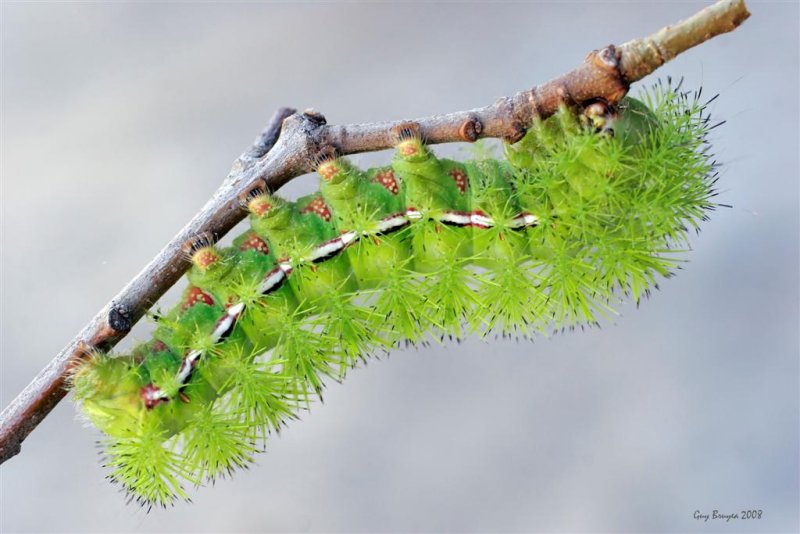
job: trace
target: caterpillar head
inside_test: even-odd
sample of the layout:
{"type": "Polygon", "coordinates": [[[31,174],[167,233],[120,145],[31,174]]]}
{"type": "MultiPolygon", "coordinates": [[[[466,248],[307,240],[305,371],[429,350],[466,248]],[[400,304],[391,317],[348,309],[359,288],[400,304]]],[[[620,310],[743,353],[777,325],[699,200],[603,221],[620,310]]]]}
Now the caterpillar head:
{"type": "MultiPolygon", "coordinates": [[[[617,107],[600,101],[589,103],[579,115],[564,106],[553,116],[545,120],[536,120],[522,140],[514,144],[506,144],[506,157],[517,167],[540,179],[529,184],[533,196],[545,201],[541,209],[562,217],[586,201],[600,202],[602,197],[614,190],[616,177],[636,175],[623,169],[621,162],[626,151],[632,150],[652,136],[659,125],[655,116],[645,104],[631,97],[625,97],[617,107]]],[[[519,194],[528,197],[527,187],[519,194]]]]}
{"type": "Polygon", "coordinates": [[[632,146],[643,142],[658,128],[658,121],[652,110],[642,102],[632,97],[625,96],[616,107],[600,101],[594,102],[585,107],[581,119],[582,123],[589,128],[594,128],[595,132],[606,133],[620,139],[625,146],[632,146]]]}
{"type": "Polygon", "coordinates": [[[580,118],[581,122],[590,128],[594,128],[596,132],[609,132],[613,134],[612,126],[619,113],[618,108],[603,101],[597,101],[587,105],[584,109],[580,118]]]}
{"type": "Polygon", "coordinates": [[[611,128],[615,136],[620,138],[625,145],[632,146],[646,141],[658,128],[658,120],[652,110],[641,101],[631,97],[626,97],[619,103],[619,111],[614,118],[611,128]]]}

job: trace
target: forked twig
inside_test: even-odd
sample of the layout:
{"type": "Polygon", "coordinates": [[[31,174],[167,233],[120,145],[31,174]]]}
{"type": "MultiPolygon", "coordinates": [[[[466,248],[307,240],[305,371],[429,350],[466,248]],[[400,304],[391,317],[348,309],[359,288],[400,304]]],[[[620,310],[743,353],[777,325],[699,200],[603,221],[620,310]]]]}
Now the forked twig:
{"type": "Polygon", "coordinates": [[[71,367],[94,349],[108,350],[124,337],[147,310],[181,277],[189,266],[181,247],[193,237],[204,232],[221,237],[245,216],[237,198],[258,180],[264,180],[273,192],[293,178],[311,170],[319,152],[333,150],[342,155],[385,149],[394,146],[400,129],[411,127],[418,130],[427,142],[432,144],[461,141],[471,142],[484,137],[498,137],[514,142],[524,135],[526,126],[535,118],[546,118],[555,112],[562,103],[585,104],[595,101],[618,102],[627,92],[630,84],[643,78],[677,55],[715,36],[736,29],[749,15],[743,0],[721,0],[685,20],[664,28],[648,37],[591,52],[579,67],[555,79],[482,108],[413,120],[338,126],[328,125],[322,115],[312,110],[299,114],[285,107],[275,112],[268,126],[251,147],[236,160],[227,178],[209,201],[133,280],[129,282],[37,376],[0,415],[0,464],[17,454],[25,438],[66,394],[65,381],[71,367]]]}

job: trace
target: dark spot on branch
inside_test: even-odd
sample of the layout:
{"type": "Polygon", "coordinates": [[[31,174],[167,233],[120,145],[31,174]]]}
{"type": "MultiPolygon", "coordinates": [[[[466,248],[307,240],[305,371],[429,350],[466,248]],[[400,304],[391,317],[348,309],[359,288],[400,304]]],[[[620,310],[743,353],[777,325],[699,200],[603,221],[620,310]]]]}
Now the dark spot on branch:
{"type": "Polygon", "coordinates": [[[114,303],[111,307],[108,314],[107,322],[110,327],[117,332],[122,333],[127,333],[132,327],[131,315],[128,309],[123,305],[114,303]]]}
{"type": "Polygon", "coordinates": [[[471,142],[475,142],[479,137],[483,129],[483,125],[475,115],[469,117],[466,121],[464,121],[459,129],[459,135],[464,141],[471,142]]]}

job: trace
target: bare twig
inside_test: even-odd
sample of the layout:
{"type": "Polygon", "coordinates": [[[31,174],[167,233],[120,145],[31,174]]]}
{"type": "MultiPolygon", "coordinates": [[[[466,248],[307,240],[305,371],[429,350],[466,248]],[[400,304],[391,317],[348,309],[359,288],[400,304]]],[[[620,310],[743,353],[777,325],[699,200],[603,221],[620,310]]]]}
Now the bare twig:
{"type": "Polygon", "coordinates": [[[678,54],[715,36],[736,29],[749,15],[743,0],[722,0],[675,25],[666,27],[646,38],[592,52],[579,67],[555,79],[482,108],[414,120],[339,126],[327,125],[323,116],[312,109],[300,114],[285,108],[278,110],[253,146],[238,158],[224,183],[200,211],[164,248],[50,363],[0,415],[0,463],[17,454],[24,439],[66,394],[65,379],[71,367],[93,349],[108,350],[122,339],[149,307],[180,278],[188,266],[181,247],[193,237],[205,231],[221,237],[245,216],[237,197],[259,180],[264,180],[273,192],[293,178],[311,170],[316,156],[322,151],[336,150],[341,155],[391,148],[396,142],[399,130],[414,128],[431,144],[460,141],[474,141],[483,137],[499,137],[511,141],[519,140],[534,117],[544,118],[553,114],[561,103],[585,104],[597,100],[616,102],[626,94],[630,84],[644,77],[678,54]]]}

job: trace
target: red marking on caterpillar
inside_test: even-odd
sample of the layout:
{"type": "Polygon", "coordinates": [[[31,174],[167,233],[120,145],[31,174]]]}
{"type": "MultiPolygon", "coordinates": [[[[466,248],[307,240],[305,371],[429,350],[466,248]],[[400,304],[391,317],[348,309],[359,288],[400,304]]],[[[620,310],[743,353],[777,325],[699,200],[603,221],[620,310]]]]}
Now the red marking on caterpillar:
{"type": "Polygon", "coordinates": [[[140,396],[144,403],[145,407],[149,410],[153,408],[162,402],[167,402],[170,400],[161,389],[151,383],[142,387],[140,391],[140,396]]]}
{"type": "Polygon", "coordinates": [[[463,170],[459,169],[453,169],[448,173],[453,179],[458,189],[461,194],[465,194],[468,186],[467,175],[463,170]]]}
{"type": "Polygon", "coordinates": [[[326,222],[330,222],[331,218],[331,211],[321,196],[317,196],[305,207],[299,211],[302,213],[313,213],[317,215],[326,222]]]}
{"type": "Polygon", "coordinates": [[[183,305],[183,309],[187,309],[201,302],[210,306],[214,304],[213,298],[196,286],[191,286],[187,291],[183,305]]]}
{"type": "Polygon", "coordinates": [[[323,162],[318,168],[317,171],[324,180],[329,181],[339,173],[341,169],[337,162],[334,160],[323,162]]]}
{"type": "Polygon", "coordinates": [[[260,195],[253,198],[248,202],[247,206],[249,211],[259,217],[263,216],[273,208],[272,204],[267,197],[263,195],[260,195]]]}
{"type": "Polygon", "coordinates": [[[397,195],[399,192],[399,187],[393,170],[389,169],[385,169],[387,170],[382,170],[375,175],[374,180],[385,188],[394,195],[397,195]]]}
{"type": "Polygon", "coordinates": [[[419,141],[414,138],[403,141],[397,147],[402,156],[407,157],[413,156],[419,153],[419,141]]]}
{"type": "MultiPolygon", "coordinates": [[[[340,253],[347,247],[361,238],[355,231],[344,231],[342,234],[315,247],[306,261],[318,263],[331,259],[340,253]]],[[[476,210],[472,212],[448,211],[436,218],[440,223],[462,227],[492,228],[495,222],[484,213],[476,210]]],[[[227,310],[217,321],[211,335],[212,343],[219,343],[226,339],[232,332],[238,319],[245,310],[245,304],[241,302],[233,304],[233,298],[229,297],[227,310]]],[[[401,213],[386,217],[380,221],[377,231],[373,234],[366,232],[365,236],[375,237],[392,232],[422,218],[422,214],[414,208],[407,208],[405,214],[401,213]]],[[[259,293],[266,295],[278,289],[287,279],[292,270],[291,259],[285,258],[278,261],[278,265],[266,274],[259,286],[259,293]]],[[[176,378],[178,383],[184,385],[188,382],[192,372],[202,357],[203,352],[197,349],[189,351],[183,360],[176,378]]],[[[141,395],[148,409],[169,400],[165,393],[152,384],[142,388],[141,395]]],[[[509,226],[513,228],[522,228],[526,226],[535,226],[538,222],[538,217],[526,213],[522,213],[513,219],[509,226]]],[[[198,288],[192,286],[189,291],[191,297],[186,300],[195,303],[202,301],[208,304],[213,304],[213,299],[198,288]]]]}
{"type": "Polygon", "coordinates": [[[251,232],[246,239],[239,247],[241,251],[254,250],[261,253],[265,255],[269,254],[269,247],[266,241],[253,232],[251,232]]]}
{"type": "MultiPolygon", "coordinates": [[[[339,236],[315,247],[306,261],[318,263],[331,259],[360,238],[359,234],[353,231],[343,231],[339,236]]],[[[437,222],[460,227],[475,227],[485,229],[495,226],[494,220],[481,211],[477,210],[473,212],[449,211],[442,214],[437,218],[437,222]]],[[[217,321],[211,335],[212,343],[221,343],[233,332],[236,322],[246,308],[244,302],[234,303],[233,297],[229,297],[226,311],[217,321]]],[[[365,232],[365,236],[371,236],[376,239],[378,235],[390,233],[422,218],[422,214],[415,208],[408,207],[405,212],[388,216],[381,220],[375,233],[365,232]]],[[[285,258],[278,261],[277,266],[267,273],[259,286],[259,292],[263,295],[267,295],[280,287],[287,279],[292,270],[291,259],[285,258]]],[[[185,385],[203,355],[203,351],[196,349],[188,351],[182,362],[176,377],[178,384],[185,385]]],[[[140,395],[149,410],[161,403],[169,401],[167,394],[152,383],[142,388],[140,395]]],[[[188,291],[185,308],[201,301],[212,306],[214,299],[193,285],[188,291]]],[[[538,224],[538,217],[527,213],[521,213],[508,225],[512,228],[522,228],[538,224]]],[[[250,237],[254,237],[266,247],[266,243],[257,236],[252,234],[240,248],[244,250],[252,248],[244,244],[250,244],[250,237]]],[[[185,402],[189,402],[184,392],[180,392],[179,397],[185,402]]],[[[258,250],[258,242],[253,241],[258,250]]],[[[500,239],[505,239],[501,234],[500,239]]]]}

